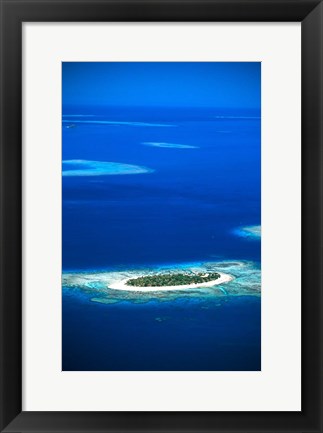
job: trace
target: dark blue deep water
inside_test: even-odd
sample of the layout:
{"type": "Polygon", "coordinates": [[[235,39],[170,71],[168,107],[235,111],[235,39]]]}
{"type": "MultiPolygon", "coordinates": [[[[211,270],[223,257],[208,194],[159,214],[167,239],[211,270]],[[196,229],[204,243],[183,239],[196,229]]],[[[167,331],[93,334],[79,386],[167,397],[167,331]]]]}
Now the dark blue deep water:
{"type": "MultiPolygon", "coordinates": [[[[260,150],[260,112],[249,110],[150,108],[107,108],[72,106],[63,108],[63,160],[101,161],[129,164],[144,172],[121,174],[125,166],[117,167],[118,173],[111,174],[63,176],[63,272],[101,270],[196,261],[241,260],[253,261],[260,267],[260,242],[235,235],[234,230],[240,227],[260,224],[260,150]]],[[[228,296],[204,303],[203,299],[185,300],[185,297],[162,303],[152,299],[149,303],[139,304],[125,301],[112,304],[92,303],[90,294],[65,289],[63,293],[63,370],[257,370],[261,368],[260,296],[228,296]]],[[[75,162],[64,169],[81,168],[75,162]]]]}

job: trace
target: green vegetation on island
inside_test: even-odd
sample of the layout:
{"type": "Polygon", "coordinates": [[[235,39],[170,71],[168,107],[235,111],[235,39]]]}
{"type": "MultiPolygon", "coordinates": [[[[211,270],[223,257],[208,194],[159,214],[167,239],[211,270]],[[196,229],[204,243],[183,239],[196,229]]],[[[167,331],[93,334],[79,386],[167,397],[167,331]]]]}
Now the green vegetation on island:
{"type": "Polygon", "coordinates": [[[220,278],[220,274],[214,272],[212,273],[203,273],[189,274],[183,273],[150,275],[129,279],[126,283],[126,285],[137,287],[153,287],[176,286],[196,284],[199,284],[215,280],[220,278]]]}

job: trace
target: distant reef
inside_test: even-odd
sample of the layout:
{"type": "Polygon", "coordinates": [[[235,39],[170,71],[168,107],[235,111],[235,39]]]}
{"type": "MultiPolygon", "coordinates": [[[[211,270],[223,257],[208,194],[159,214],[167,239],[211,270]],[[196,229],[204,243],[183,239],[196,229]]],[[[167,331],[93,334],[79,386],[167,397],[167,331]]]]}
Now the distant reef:
{"type": "Polygon", "coordinates": [[[83,160],[63,160],[62,163],[63,168],[62,173],[63,176],[78,176],[82,177],[91,176],[123,175],[131,175],[148,173],[152,173],[154,170],[146,167],[137,165],[127,164],[116,162],[101,161],[83,160]]]}
{"type": "Polygon", "coordinates": [[[161,142],[143,142],[142,144],[147,146],[163,148],[167,148],[184,149],[194,149],[198,148],[197,146],[182,144],[173,143],[161,142]]]}
{"type": "Polygon", "coordinates": [[[250,239],[260,240],[261,238],[261,226],[259,225],[255,225],[253,226],[249,226],[241,227],[237,229],[236,229],[232,232],[238,236],[250,239]]]}

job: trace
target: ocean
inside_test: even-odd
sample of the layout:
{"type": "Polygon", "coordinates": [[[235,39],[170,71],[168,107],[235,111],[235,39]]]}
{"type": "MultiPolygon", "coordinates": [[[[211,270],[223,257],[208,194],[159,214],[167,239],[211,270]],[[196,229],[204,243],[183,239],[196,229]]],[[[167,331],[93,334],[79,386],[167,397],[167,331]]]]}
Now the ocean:
{"type": "Polygon", "coordinates": [[[63,274],[67,279],[63,285],[62,308],[62,369],[67,371],[106,370],[136,370],[249,371],[261,369],[261,307],[260,284],[261,242],[252,232],[244,232],[245,227],[260,226],[261,182],[261,114],[255,110],[230,110],[222,108],[111,108],[92,106],[63,106],[62,136],[63,146],[63,200],[62,207],[63,229],[63,274]],[[232,282],[223,285],[223,292],[200,289],[192,295],[183,292],[161,297],[158,293],[116,296],[99,281],[102,275],[166,268],[189,268],[209,264],[216,268],[228,266],[235,278],[232,282]]]}

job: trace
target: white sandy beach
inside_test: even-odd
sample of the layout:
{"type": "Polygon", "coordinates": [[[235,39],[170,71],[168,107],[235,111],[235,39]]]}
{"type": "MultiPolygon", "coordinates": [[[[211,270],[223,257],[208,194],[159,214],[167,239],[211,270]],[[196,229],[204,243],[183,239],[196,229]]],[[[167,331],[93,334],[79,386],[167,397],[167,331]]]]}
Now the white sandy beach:
{"type": "MultiPolygon", "coordinates": [[[[193,284],[187,285],[167,286],[155,287],[138,287],[126,285],[127,282],[130,278],[114,282],[108,286],[110,289],[127,291],[136,292],[146,292],[165,291],[194,289],[195,288],[210,287],[221,284],[226,283],[232,280],[234,278],[230,275],[218,272],[220,274],[220,278],[210,281],[202,283],[193,284]]],[[[143,275],[139,275],[136,277],[140,277],[143,275]]],[[[134,276],[130,279],[135,278],[134,276]]]]}

